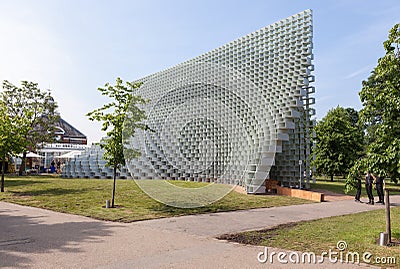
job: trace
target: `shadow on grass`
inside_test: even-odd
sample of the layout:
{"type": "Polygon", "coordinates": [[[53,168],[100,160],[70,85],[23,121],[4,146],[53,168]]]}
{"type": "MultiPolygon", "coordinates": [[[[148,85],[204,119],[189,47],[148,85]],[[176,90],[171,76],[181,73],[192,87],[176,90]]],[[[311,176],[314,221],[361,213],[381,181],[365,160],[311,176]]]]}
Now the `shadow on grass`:
{"type": "Polygon", "coordinates": [[[160,214],[172,215],[177,216],[186,214],[190,213],[191,214],[196,211],[192,210],[194,209],[187,209],[174,207],[159,203],[159,204],[151,206],[151,211],[156,212],[160,214]]]}
{"type": "Polygon", "coordinates": [[[48,182],[37,180],[31,179],[33,180],[18,180],[12,179],[10,180],[6,178],[5,181],[5,188],[10,187],[24,186],[28,185],[41,184],[48,183],[48,182]]]}
{"type": "Polygon", "coordinates": [[[43,196],[41,195],[50,196],[61,195],[76,194],[86,192],[90,189],[85,188],[81,189],[74,189],[54,188],[49,188],[51,189],[35,190],[27,191],[23,192],[19,191],[8,191],[11,193],[15,196],[43,196]]]}
{"type": "Polygon", "coordinates": [[[174,216],[178,216],[192,214],[190,215],[212,213],[223,212],[237,210],[237,207],[218,206],[218,204],[214,204],[201,207],[193,208],[180,208],[174,207],[160,203],[151,207],[151,210],[158,213],[162,214],[166,214],[169,216],[173,215],[174,216]]]}
{"type": "Polygon", "coordinates": [[[87,242],[93,244],[103,242],[102,238],[113,235],[111,228],[116,226],[107,223],[91,221],[87,221],[73,222],[47,223],[46,216],[35,216],[19,215],[18,210],[0,210],[0,221],[1,227],[6,228],[6,232],[0,233],[0,267],[19,268],[29,268],[36,262],[30,258],[30,254],[60,252],[80,253],[84,251],[80,248],[81,243],[87,242]]]}

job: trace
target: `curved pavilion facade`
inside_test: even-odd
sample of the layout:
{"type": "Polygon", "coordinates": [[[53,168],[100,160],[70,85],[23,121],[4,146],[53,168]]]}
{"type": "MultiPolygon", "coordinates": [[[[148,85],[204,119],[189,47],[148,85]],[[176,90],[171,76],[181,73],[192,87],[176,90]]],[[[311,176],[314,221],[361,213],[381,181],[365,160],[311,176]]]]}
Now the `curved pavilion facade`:
{"type": "Polygon", "coordinates": [[[307,10],[256,31],[204,54],[170,68],[137,80],[143,83],[138,93],[151,102],[143,107],[148,116],[147,123],[153,132],[139,130],[132,142],[132,146],[141,149],[142,157],[129,162],[128,167],[134,179],[171,179],[225,183],[245,186],[248,193],[265,192],[265,179],[275,179],[287,186],[297,186],[304,171],[310,171],[310,139],[312,123],[311,118],[315,113],[312,107],[315,101],[312,95],[316,90],[311,84],[314,80],[313,72],[312,11],[307,10]]]}

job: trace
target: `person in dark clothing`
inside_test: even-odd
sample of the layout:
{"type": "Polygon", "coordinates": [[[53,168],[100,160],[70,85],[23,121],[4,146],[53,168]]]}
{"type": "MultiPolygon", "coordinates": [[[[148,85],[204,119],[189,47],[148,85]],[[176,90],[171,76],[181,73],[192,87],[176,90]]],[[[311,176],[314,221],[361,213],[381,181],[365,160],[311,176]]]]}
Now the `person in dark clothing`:
{"type": "Polygon", "coordinates": [[[379,176],[375,176],[374,181],[376,185],[377,194],[379,198],[379,200],[375,203],[380,203],[384,204],[384,199],[383,182],[383,178],[379,176]]]}
{"type": "Polygon", "coordinates": [[[359,179],[358,177],[356,185],[357,191],[355,197],[355,201],[357,202],[361,202],[360,200],[362,185],[360,177],[359,179]]]}
{"type": "Polygon", "coordinates": [[[365,177],[365,186],[366,190],[369,200],[370,201],[366,204],[370,204],[373,205],[374,203],[374,199],[372,191],[373,179],[373,178],[370,172],[368,171],[365,177]]]}
{"type": "Polygon", "coordinates": [[[57,165],[56,169],[57,173],[61,173],[61,161],[59,160],[57,161],[57,165]]]}
{"type": "Polygon", "coordinates": [[[55,166],[55,160],[52,160],[50,168],[51,173],[54,173],[56,169],[55,166]]]}

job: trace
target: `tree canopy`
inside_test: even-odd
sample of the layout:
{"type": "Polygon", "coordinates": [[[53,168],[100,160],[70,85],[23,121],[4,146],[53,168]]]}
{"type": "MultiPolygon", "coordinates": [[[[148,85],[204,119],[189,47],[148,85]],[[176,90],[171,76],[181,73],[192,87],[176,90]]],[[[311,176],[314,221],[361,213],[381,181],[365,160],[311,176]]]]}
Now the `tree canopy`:
{"type": "Polygon", "coordinates": [[[18,128],[19,134],[22,138],[22,151],[24,155],[20,173],[23,172],[26,151],[33,151],[43,143],[54,141],[54,124],[59,118],[58,114],[56,113],[57,105],[49,92],[44,91],[39,88],[37,83],[25,81],[22,81],[20,87],[16,86],[5,79],[2,84],[3,90],[0,98],[6,107],[6,113],[13,122],[18,122],[18,128]]]}
{"type": "Polygon", "coordinates": [[[383,176],[388,176],[395,180],[399,179],[400,171],[400,54],[399,50],[400,42],[400,24],[396,24],[389,32],[388,40],[384,41],[385,56],[379,59],[377,65],[368,80],[363,81],[363,86],[359,94],[363,105],[360,115],[360,121],[368,127],[367,132],[370,142],[367,148],[366,163],[369,169],[383,176]]]}
{"type": "Polygon", "coordinates": [[[384,177],[390,177],[393,181],[397,182],[400,175],[400,24],[396,24],[389,32],[388,38],[383,44],[385,51],[385,55],[377,61],[378,63],[367,80],[362,82],[362,88],[359,94],[363,107],[360,113],[360,122],[366,127],[366,140],[367,144],[365,157],[356,162],[349,175],[347,183],[349,191],[354,184],[355,179],[362,173],[369,170],[384,177]]]}
{"type": "Polygon", "coordinates": [[[0,99],[0,114],[2,115],[0,118],[0,150],[1,172],[1,176],[0,191],[4,193],[4,184],[5,164],[11,155],[19,154],[24,148],[24,142],[19,129],[19,121],[13,121],[8,114],[6,105],[0,99]]]}
{"type": "Polygon", "coordinates": [[[314,149],[315,159],[313,163],[318,174],[324,174],[330,176],[332,181],[334,175],[345,175],[353,164],[359,157],[362,152],[363,146],[363,136],[362,129],[356,124],[357,112],[353,109],[345,109],[341,107],[337,107],[337,108],[330,110],[324,118],[318,122],[315,128],[316,136],[316,148],[314,149]]]}

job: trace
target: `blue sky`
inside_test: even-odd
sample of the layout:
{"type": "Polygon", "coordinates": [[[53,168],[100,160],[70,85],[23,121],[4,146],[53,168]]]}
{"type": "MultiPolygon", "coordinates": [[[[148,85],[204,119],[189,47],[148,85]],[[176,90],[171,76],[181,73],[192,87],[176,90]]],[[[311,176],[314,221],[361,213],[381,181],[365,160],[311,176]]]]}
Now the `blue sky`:
{"type": "Polygon", "coordinates": [[[312,9],[314,17],[314,54],[317,118],[322,118],[328,110],[338,105],[361,109],[358,93],[362,82],[376,65],[378,58],[383,56],[382,42],[386,39],[389,29],[400,20],[400,0],[352,0],[298,1],[281,0],[277,1],[261,0],[226,1],[222,0],[180,1],[176,0],[162,1],[81,1],[75,0],[61,1],[12,1],[0,0],[0,81],[6,79],[17,85],[22,79],[37,82],[42,89],[51,88],[58,104],[62,117],[87,135],[91,143],[101,139],[100,124],[88,121],[84,114],[108,101],[96,89],[108,82],[114,82],[118,76],[126,80],[134,80],[185,61],[265,26],[306,9],[312,9]]]}

